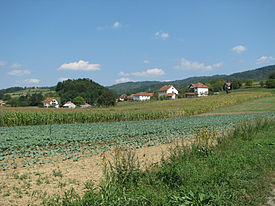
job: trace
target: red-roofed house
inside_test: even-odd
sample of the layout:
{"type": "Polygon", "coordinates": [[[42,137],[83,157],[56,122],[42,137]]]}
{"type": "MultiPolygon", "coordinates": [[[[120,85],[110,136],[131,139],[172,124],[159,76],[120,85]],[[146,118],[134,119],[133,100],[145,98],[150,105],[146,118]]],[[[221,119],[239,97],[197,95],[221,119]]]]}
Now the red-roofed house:
{"type": "Polygon", "coordinates": [[[80,105],[81,108],[87,108],[91,107],[91,105],[87,103],[83,104],[85,105],[80,105]]]}
{"type": "Polygon", "coordinates": [[[57,100],[53,97],[49,97],[45,99],[44,102],[44,107],[48,107],[46,108],[53,106],[51,107],[59,108],[59,105],[57,100]]]}
{"type": "Polygon", "coordinates": [[[0,106],[2,106],[2,105],[7,103],[9,101],[0,101],[0,106]]]}
{"type": "Polygon", "coordinates": [[[208,86],[205,85],[199,82],[195,84],[191,84],[189,87],[190,92],[193,92],[197,94],[199,96],[197,97],[204,96],[208,96],[208,86]]]}
{"type": "Polygon", "coordinates": [[[133,101],[143,101],[150,100],[150,99],[154,94],[155,93],[140,92],[139,93],[133,94],[133,101]]]}
{"type": "Polygon", "coordinates": [[[224,90],[227,90],[225,89],[230,90],[232,89],[232,85],[231,82],[228,82],[224,84],[224,90]]]}
{"type": "Polygon", "coordinates": [[[169,99],[175,99],[177,94],[178,94],[178,92],[176,88],[172,85],[166,85],[162,87],[158,90],[158,93],[159,97],[166,95],[167,95],[169,99]]]}
{"type": "Polygon", "coordinates": [[[127,97],[127,95],[126,94],[122,94],[119,98],[119,101],[124,101],[127,97]]]}

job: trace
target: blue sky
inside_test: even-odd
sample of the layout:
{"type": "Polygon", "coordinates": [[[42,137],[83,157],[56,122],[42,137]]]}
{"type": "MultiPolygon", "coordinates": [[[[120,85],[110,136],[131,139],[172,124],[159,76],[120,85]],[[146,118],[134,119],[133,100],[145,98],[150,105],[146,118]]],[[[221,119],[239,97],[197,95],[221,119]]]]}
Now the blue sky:
{"type": "Polygon", "coordinates": [[[13,86],[54,86],[59,80],[82,78],[90,78],[99,83],[107,86],[122,82],[129,81],[157,80],[161,81],[182,79],[193,76],[220,74],[230,74],[269,65],[275,64],[275,0],[248,0],[186,1],[182,0],[164,1],[131,1],[127,0],[123,1],[57,0],[0,0],[0,88],[5,88],[13,86]]]}

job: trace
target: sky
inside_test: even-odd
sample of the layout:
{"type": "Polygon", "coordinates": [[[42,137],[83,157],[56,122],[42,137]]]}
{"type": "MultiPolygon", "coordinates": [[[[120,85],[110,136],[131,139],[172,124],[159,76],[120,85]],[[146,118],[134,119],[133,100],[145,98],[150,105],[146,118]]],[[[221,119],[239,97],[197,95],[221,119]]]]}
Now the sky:
{"type": "Polygon", "coordinates": [[[182,0],[140,0],[136,1],[124,0],[14,0],[0,0],[0,89],[16,86],[54,86],[60,81],[68,79],[89,78],[105,86],[131,81],[140,81],[155,80],[160,81],[179,80],[194,76],[205,76],[217,74],[230,74],[275,64],[275,0],[196,0],[192,1],[182,0]]]}

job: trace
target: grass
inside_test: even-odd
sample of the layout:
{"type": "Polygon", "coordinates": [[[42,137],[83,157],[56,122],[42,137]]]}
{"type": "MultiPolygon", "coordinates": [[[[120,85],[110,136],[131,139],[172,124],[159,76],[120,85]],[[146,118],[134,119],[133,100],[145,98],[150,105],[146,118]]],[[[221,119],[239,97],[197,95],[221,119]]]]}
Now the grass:
{"type": "Polygon", "coordinates": [[[262,112],[275,111],[275,96],[270,96],[272,97],[266,97],[258,99],[254,99],[249,101],[244,102],[229,106],[228,107],[220,108],[211,112],[212,113],[225,113],[244,112],[262,112]]]}
{"type": "Polygon", "coordinates": [[[146,171],[142,171],[138,169],[138,162],[132,153],[128,153],[122,154],[120,159],[115,159],[116,162],[106,174],[106,181],[102,183],[99,187],[95,187],[90,183],[86,183],[86,191],[83,197],[81,197],[72,191],[67,193],[62,199],[59,195],[54,199],[43,200],[46,205],[261,205],[265,203],[270,195],[270,186],[269,182],[274,169],[275,119],[258,119],[250,122],[247,121],[235,127],[233,131],[226,137],[220,137],[216,136],[215,132],[202,129],[198,131],[197,136],[199,140],[190,147],[184,146],[179,146],[171,152],[169,159],[162,161],[161,165],[156,166],[146,171]]]}

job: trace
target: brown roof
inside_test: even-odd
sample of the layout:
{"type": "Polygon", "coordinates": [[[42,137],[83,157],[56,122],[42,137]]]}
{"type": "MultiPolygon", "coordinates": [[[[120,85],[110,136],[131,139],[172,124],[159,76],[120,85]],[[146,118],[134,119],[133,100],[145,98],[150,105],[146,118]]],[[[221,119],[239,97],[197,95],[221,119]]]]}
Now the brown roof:
{"type": "Polygon", "coordinates": [[[173,93],[168,93],[167,96],[169,97],[171,97],[175,94],[173,93]]]}
{"type": "Polygon", "coordinates": [[[151,96],[149,97],[153,96],[154,93],[140,92],[132,95],[135,96],[151,96]]]}
{"type": "Polygon", "coordinates": [[[171,87],[174,85],[166,85],[162,87],[157,91],[161,92],[166,91],[171,87]]]}
{"type": "Polygon", "coordinates": [[[195,88],[207,88],[209,87],[199,82],[195,84],[193,84],[191,85],[195,88]]]}
{"type": "Polygon", "coordinates": [[[128,96],[125,94],[123,94],[119,97],[122,99],[126,98],[128,96]]]}
{"type": "Polygon", "coordinates": [[[44,100],[45,104],[46,102],[50,102],[54,99],[56,98],[53,97],[49,97],[44,100]]]}
{"type": "Polygon", "coordinates": [[[9,101],[0,101],[0,104],[7,103],[9,101]]]}

